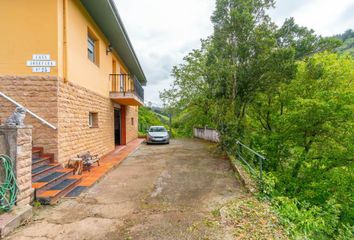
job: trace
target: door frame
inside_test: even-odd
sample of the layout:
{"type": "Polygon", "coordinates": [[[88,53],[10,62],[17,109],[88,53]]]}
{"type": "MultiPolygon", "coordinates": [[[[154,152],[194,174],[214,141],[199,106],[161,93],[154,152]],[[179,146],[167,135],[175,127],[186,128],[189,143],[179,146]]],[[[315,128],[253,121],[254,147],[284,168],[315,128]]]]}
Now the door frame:
{"type": "MultiPolygon", "coordinates": [[[[120,120],[119,124],[120,130],[120,140],[118,145],[126,145],[126,107],[122,105],[119,106],[121,107],[114,107],[114,122],[115,120],[116,122],[115,111],[119,111],[120,113],[120,120]]],[[[115,130],[115,122],[114,123],[114,144],[117,145],[116,143],[115,130]]]]}

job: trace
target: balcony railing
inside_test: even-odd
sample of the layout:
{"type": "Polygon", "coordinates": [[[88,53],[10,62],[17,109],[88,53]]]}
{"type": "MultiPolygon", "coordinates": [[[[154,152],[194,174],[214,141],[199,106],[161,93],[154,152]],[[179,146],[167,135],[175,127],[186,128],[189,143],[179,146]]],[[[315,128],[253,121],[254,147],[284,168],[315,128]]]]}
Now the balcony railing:
{"type": "Polygon", "coordinates": [[[111,93],[118,93],[119,95],[120,96],[124,98],[134,96],[138,98],[143,104],[144,100],[144,90],[141,85],[139,81],[133,76],[128,74],[110,74],[111,93]]]}

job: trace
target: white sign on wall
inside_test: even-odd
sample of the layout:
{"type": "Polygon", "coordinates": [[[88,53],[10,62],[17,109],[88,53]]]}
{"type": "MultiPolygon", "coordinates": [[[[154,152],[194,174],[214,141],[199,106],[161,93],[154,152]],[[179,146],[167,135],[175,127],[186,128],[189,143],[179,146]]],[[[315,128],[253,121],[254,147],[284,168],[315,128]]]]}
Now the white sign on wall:
{"type": "Polygon", "coordinates": [[[56,61],[51,60],[51,58],[50,54],[33,54],[32,56],[32,60],[28,60],[26,63],[26,66],[31,67],[32,67],[32,72],[35,73],[50,73],[51,71],[51,67],[55,67],[56,65],[56,61]]]}
{"type": "Polygon", "coordinates": [[[27,61],[27,66],[32,67],[51,67],[56,66],[56,61],[36,61],[31,60],[27,61]]]}
{"type": "Polygon", "coordinates": [[[51,60],[50,54],[33,54],[32,56],[32,60],[51,60]]]}
{"type": "Polygon", "coordinates": [[[51,72],[51,68],[49,67],[32,67],[32,72],[37,73],[49,73],[51,72]]]}

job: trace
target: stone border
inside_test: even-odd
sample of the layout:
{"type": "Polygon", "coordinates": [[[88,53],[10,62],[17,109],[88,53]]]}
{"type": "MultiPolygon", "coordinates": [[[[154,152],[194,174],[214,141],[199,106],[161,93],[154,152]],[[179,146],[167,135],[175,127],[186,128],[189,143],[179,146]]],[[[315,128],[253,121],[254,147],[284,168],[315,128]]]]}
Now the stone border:
{"type": "Polygon", "coordinates": [[[27,221],[29,221],[32,217],[32,206],[28,205],[27,205],[20,207],[16,207],[10,212],[0,215],[0,239],[3,238],[10,233],[27,221]]]}
{"type": "Polygon", "coordinates": [[[234,157],[227,154],[229,155],[227,155],[230,162],[232,168],[239,178],[242,184],[246,189],[249,193],[255,194],[259,192],[259,190],[256,182],[250,176],[239,161],[234,157]]]}

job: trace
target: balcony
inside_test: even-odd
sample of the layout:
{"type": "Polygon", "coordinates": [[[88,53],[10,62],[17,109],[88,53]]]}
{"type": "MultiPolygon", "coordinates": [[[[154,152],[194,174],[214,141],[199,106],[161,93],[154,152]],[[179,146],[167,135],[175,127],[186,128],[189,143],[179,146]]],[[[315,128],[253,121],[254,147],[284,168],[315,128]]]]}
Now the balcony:
{"type": "Polygon", "coordinates": [[[138,106],[142,106],[144,103],[144,90],[141,85],[139,81],[134,77],[130,75],[126,74],[110,74],[110,85],[111,89],[110,94],[110,98],[117,103],[123,105],[138,106]]]}

